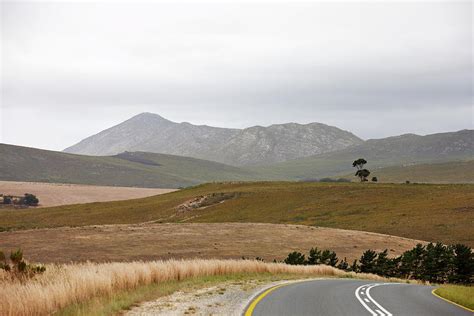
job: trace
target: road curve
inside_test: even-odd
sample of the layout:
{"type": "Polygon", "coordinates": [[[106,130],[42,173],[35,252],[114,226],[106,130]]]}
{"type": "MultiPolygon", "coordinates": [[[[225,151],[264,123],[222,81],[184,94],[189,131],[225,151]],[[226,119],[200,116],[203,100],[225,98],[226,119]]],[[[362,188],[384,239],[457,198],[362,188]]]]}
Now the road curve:
{"type": "Polygon", "coordinates": [[[408,315],[425,315],[429,316],[464,315],[474,316],[470,311],[449,303],[435,296],[431,293],[434,287],[401,283],[388,283],[347,279],[321,279],[291,283],[268,289],[253,299],[244,311],[244,316],[313,315],[370,315],[377,316],[408,315]]]}

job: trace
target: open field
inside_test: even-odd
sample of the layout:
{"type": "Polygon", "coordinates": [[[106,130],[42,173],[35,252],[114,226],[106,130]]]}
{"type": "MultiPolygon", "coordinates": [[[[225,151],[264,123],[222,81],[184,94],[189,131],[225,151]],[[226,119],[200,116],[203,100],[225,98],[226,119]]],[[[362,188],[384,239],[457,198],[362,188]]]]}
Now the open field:
{"type": "Polygon", "coordinates": [[[120,187],[81,185],[68,184],[48,183],[21,182],[7,181],[0,181],[0,193],[7,195],[22,195],[26,193],[34,194],[40,199],[40,203],[39,207],[45,207],[84,203],[125,200],[134,199],[163,194],[175,191],[175,189],[160,189],[142,188],[120,187]]]}
{"type": "Polygon", "coordinates": [[[376,280],[387,280],[374,275],[348,273],[329,266],[320,265],[312,266],[296,266],[247,260],[189,260],[187,261],[162,261],[94,264],[92,263],[61,265],[47,265],[45,273],[36,278],[21,282],[17,280],[10,280],[4,271],[0,271],[0,315],[41,315],[54,313],[74,303],[86,302],[96,297],[108,297],[125,290],[131,290],[152,284],[162,284],[172,281],[180,281],[193,278],[215,276],[229,276],[241,274],[293,274],[302,276],[355,277],[368,278],[376,280]]]}
{"type": "Polygon", "coordinates": [[[447,243],[463,243],[474,247],[474,235],[472,228],[474,221],[474,185],[385,184],[336,183],[259,182],[261,183],[218,183],[202,185],[167,194],[130,201],[121,201],[54,207],[50,208],[0,211],[0,228],[4,230],[69,226],[77,226],[111,224],[128,224],[148,222],[205,222],[209,223],[238,222],[293,224],[367,231],[429,241],[441,241],[447,243]],[[178,206],[197,197],[215,193],[224,193],[232,198],[199,208],[180,209],[178,206]]]}
{"type": "MultiPolygon", "coordinates": [[[[457,161],[442,163],[425,164],[401,166],[390,167],[375,169],[371,169],[371,174],[369,178],[376,176],[379,182],[392,183],[403,183],[406,181],[422,183],[474,183],[474,160],[469,161],[457,161]]],[[[354,173],[352,173],[341,176],[342,177],[358,181],[357,177],[354,177],[354,173]]]]}
{"type": "Polygon", "coordinates": [[[393,236],[356,231],[295,225],[240,223],[184,223],[182,224],[152,224],[90,226],[74,228],[60,228],[31,230],[0,233],[0,249],[8,252],[19,248],[23,249],[30,260],[45,263],[64,263],[90,260],[95,262],[195,258],[239,259],[243,257],[252,259],[259,257],[267,261],[282,260],[292,251],[308,252],[311,247],[335,250],[341,260],[345,257],[351,261],[360,257],[363,251],[370,249],[381,251],[388,248],[391,255],[395,256],[414,247],[420,241],[393,236]]]}

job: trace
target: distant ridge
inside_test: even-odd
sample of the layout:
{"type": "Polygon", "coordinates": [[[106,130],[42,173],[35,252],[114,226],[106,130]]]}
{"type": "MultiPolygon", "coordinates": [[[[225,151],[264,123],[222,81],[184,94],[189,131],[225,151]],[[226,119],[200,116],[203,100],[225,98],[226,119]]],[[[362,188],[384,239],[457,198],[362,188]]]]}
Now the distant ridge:
{"type": "Polygon", "coordinates": [[[140,151],[169,154],[199,158],[239,166],[269,164],[338,150],[362,143],[361,139],[351,133],[338,128],[318,123],[303,124],[292,123],[272,125],[267,127],[257,126],[241,129],[233,129],[212,127],[204,125],[194,125],[186,122],[182,123],[176,123],[168,120],[156,114],[148,113],[142,113],[126,121],[87,138],[77,144],[65,149],[64,152],[99,156],[116,154],[126,151],[140,151]]]}
{"type": "Polygon", "coordinates": [[[367,167],[371,169],[394,166],[402,166],[406,165],[474,160],[474,130],[462,130],[456,132],[440,133],[423,136],[408,134],[380,139],[368,140],[360,144],[337,151],[260,167],[251,168],[256,172],[262,173],[274,179],[297,179],[318,178],[345,174],[353,171],[351,163],[355,158],[364,157],[368,162],[367,167]]]}
{"type": "Polygon", "coordinates": [[[0,180],[36,182],[46,182],[135,187],[166,188],[178,188],[214,181],[243,180],[251,180],[256,178],[255,173],[219,163],[187,157],[161,154],[138,152],[125,152],[115,156],[104,156],[98,157],[72,154],[11,145],[0,144],[0,180]]]}

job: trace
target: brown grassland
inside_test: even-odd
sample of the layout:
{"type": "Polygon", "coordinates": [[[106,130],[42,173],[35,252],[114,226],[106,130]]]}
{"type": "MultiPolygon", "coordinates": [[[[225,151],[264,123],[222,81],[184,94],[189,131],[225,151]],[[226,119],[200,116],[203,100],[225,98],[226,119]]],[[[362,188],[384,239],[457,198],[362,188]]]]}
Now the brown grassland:
{"type": "Polygon", "coordinates": [[[371,249],[382,251],[388,248],[390,255],[395,256],[414,247],[420,241],[393,236],[358,231],[304,226],[299,225],[241,223],[172,223],[162,224],[111,225],[29,230],[0,233],[2,249],[7,253],[21,247],[32,261],[44,263],[65,263],[91,260],[95,262],[197,258],[239,259],[243,257],[252,259],[259,257],[267,261],[282,260],[292,251],[306,253],[313,247],[334,250],[342,261],[345,257],[351,262],[362,255],[363,250],[371,249]]]}
{"type": "Polygon", "coordinates": [[[428,241],[440,241],[446,243],[463,243],[474,247],[474,234],[472,228],[474,221],[474,185],[464,184],[418,184],[344,183],[248,182],[246,183],[216,183],[202,185],[163,195],[134,200],[84,204],[38,209],[16,210],[0,210],[0,230],[11,230],[68,226],[78,226],[112,224],[130,224],[148,222],[205,222],[209,223],[242,222],[292,224],[366,231],[428,241]],[[181,204],[201,195],[207,195],[214,193],[234,193],[235,197],[216,204],[181,212],[176,209],[181,204]]]}
{"type": "Polygon", "coordinates": [[[176,190],[170,189],[136,188],[128,187],[97,186],[91,185],[66,184],[52,183],[25,182],[5,181],[0,181],[0,193],[6,195],[22,195],[26,193],[30,193],[36,195],[40,200],[40,205],[37,207],[47,207],[83,203],[125,200],[141,198],[158,195],[171,192],[176,190]]]}
{"type": "Polygon", "coordinates": [[[383,280],[383,278],[373,275],[349,273],[325,265],[309,266],[294,266],[278,263],[266,263],[258,261],[242,260],[189,260],[185,261],[162,261],[96,264],[92,263],[61,265],[48,265],[45,273],[34,278],[23,282],[12,280],[4,272],[0,272],[0,315],[40,315],[57,313],[69,305],[88,301],[96,297],[106,297],[127,289],[136,289],[144,285],[165,283],[171,281],[180,281],[192,278],[207,276],[234,275],[245,273],[296,274],[303,276],[322,277],[356,277],[383,280]]]}

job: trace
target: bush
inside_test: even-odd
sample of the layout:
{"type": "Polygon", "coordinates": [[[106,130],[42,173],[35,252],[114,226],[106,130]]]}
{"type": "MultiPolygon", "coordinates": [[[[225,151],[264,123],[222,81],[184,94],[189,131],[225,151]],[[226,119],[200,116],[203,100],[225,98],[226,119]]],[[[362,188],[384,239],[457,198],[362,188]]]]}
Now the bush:
{"type": "Polygon", "coordinates": [[[305,255],[295,251],[291,253],[290,253],[286,259],[285,258],[284,263],[292,265],[302,265],[306,264],[305,255]]]}
{"type": "Polygon", "coordinates": [[[37,206],[39,202],[39,200],[35,195],[27,193],[26,192],[24,196],[22,199],[23,203],[22,204],[30,206],[37,206]]]}
{"type": "Polygon", "coordinates": [[[4,196],[3,199],[3,204],[8,204],[6,205],[12,204],[12,197],[10,196],[4,196]]]}
{"type": "Polygon", "coordinates": [[[1,269],[9,273],[10,277],[20,279],[30,278],[37,274],[45,272],[46,268],[40,265],[33,265],[27,264],[23,258],[23,253],[21,249],[16,250],[18,251],[12,252],[11,253],[9,258],[11,263],[8,263],[5,254],[0,250],[0,269],[1,269]]]}

